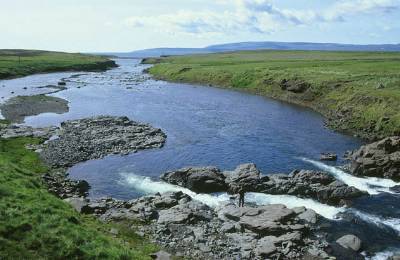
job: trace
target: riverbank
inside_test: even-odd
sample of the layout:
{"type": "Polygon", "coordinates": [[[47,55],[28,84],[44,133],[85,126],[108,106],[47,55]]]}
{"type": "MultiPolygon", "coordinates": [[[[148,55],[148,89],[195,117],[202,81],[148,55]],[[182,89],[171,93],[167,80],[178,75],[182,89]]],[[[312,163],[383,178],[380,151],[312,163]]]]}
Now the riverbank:
{"type": "MultiPolygon", "coordinates": [[[[40,258],[49,259],[72,258],[86,259],[91,258],[122,259],[150,259],[149,254],[157,251],[157,246],[137,234],[134,225],[121,222],[116,223],[104,223],[91,216],[79,214],[66,202],[49,193],[45,184],[42,179],[43,174],[51,170],[42,163],[38,155],[33,151],[26,149],[26,146],[38,145],[44,141],[40,138],[28,137],[18,137],[9,139],[0,139],[0,194],[1,198],[0,203],[0,259],[25,259],[40,258]]],[[[0,127],[5,127],[7,122],[1,121],[0,127]]]]}
{"type": "Polygon", "coordinates": [[[42,95],[35,95],[31,96],[18,96],[7,100],[4,104],[0,104],[0,108],[1,114],[5,119],[10,121],[14,123],[22,123],[27,116],[38,115],[42,113],[55,113],[60,114],[64,113],[69,112],[68,101],[60,98],[50,96],[42,95]]]}
{"type": "MultiPolygon", "coordinates": [[[[252,164],[242,165],[232,172],[224,172],[214,167],[190,168],[167,173],[162,177],[166,182],[153,181],[148,178],[138,177],[130,180],[134,183],[147,183],[156,194],[125,201],[109,198],[88,198],[90,183],[83,180],[70,180],[65,172],[67,167],[82,161],[102,157],[108,154],[124,154],[128,151],[161,147],[165,141],[165,135],[158,129],[131,121],[125,117],[96,117],[65,122],[59,127],[53,127],[34,129],[24,126],[8,128],[0,132],[1,136],[12,139],[0,139],[5,145],[5,155],[24,163],[26,160],[15,155],[6,142],[24,140],[18,148],[31,156],[38,167],[42,164],[36,154],[23,148],[28,145],[29,149],[35,150],[50,168],[45,166],[36,171],[36,184],[28,188],[47,187],[48,191],[64,201],[54,199],[52,207],[67,202],[80,214],[79,218],[87,218],[83,215],[93,215],[111,227],[109,231],[112,237],[117,237],[120,232],[137,238],[148,236],[170,252],[179,256],[194,257],[198,259],[214,258],[219,259],[236,256],[242,259],[264,259],[270,257],[274,258],[297,259],[303,257],[320,257],[330,259],[329,254],[337,255],[344,253],[357,259],[360,246],[355,249],[345,249],[347,243],[338,248],[336,244],[328,244],[322,236],[317,239],[321,216],[313,210],[300,207],[288,208],[282,204],[259,201],[258,196],[264,200],[289,190],[301,201],[306,202],[301,197],[318,199],[322,202],[335,205],[344,200],[351,200],[364,194],[338,181],[327,174],[307,171],[295,172],[287,177],[281,175],[261,176],[260,171],[252,164]],[[225,193],[218,197],[208,192],[226,192],[229,188],[237,185],[248,188],[249,196],[245,208],[238,208],[225,193]],[[115,225],[127,230],[114,229],[115,225]],[[163,191],[167,193],[160,194],[156,191],[163,191]]],[[[157,248],[145,241],[139,247],[141,255],[138,259],[143,259],[157,248]],[[146,251],[150,247],[153,251],[146,251]]],[[[34,222],[22,213],[30,227],[24,232],[29,236],[34,222]]],[[[341,210],[321,203],[338,214],[341,210]]],[[[9,252],[7,247],[7,255],[16,256],[16,252],[9,252]]],[[[4,237],[8,239],[8,231],[3,231],[4,237]]],[[[23,197],[27,190],[20,190],[23,197]]],[[[334,218],[332,214],[323,217],[334,218]]],[[[2,193],[9,197],[8,192],[2,193]]]]}
{"type": "Polygon", "coordinates": [[[25,76],[38,73],[58,72],[65,71],[103,71],[117,66],[114,61],[101,56],[89,55],[77,53],[70,53],[56,52],[32,50],[0,50],[0,79],[7,79],[25,76]]]}
{"type": "Polygon", "coordinates": [[[147,71],[158,79],[180,82],[207,84],[220,87],[240,90],[281,100],[309,107],[325,116],[327,120],[327,125],[336,130],[350,133],[369,140],[374,140],[393,135],[398,135],[400,127],[400,93],[398,89],[400,75],[397,67],[400,60],[400,53],[354,52],[279,51],[249,51],[245,52],[201,55],[166,57],[154,59],[145,59],[143,63],[156,64],[147,71]]]}

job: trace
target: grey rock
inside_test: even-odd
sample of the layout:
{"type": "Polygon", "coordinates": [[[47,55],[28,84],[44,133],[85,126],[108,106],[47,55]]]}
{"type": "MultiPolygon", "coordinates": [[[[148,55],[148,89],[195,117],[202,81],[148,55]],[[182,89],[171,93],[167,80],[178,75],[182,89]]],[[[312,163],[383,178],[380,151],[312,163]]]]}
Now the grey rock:
{"type": "Polygon", "coordinates": [[[155,253],[150,255],[151,258],[157,260],[168,260],[172,259],[172,255],[165,251],[159,251],[155,253]]]}
{"type": "Polygon", "coordinates": [[[44,146],[41,155],[45,162],[54,167],[68,167],[82,161],[101,158],[110,154],[125,154],[139,150],[153,148],[159,148],[165,143],[166,136],[162,131],[145,124],[138,123],[130,120],[126,117],[101,116],[92,118],[62,122],[58,138],[53,140],[49,140],[44,146]]]}
{"type": "Polygon", "coordinates": [[[369,144],[363,146],[359,149],[353,152],[351,156],[351,160],[349,169],[352,174],[359,176],[373,176],[378,177],[389,178],[395,180],[400,180],[400,136],[392,136],[379,141],[369,144]]]}
{"type": "Polygon", "coordinates": [[[214,167],[203,167],[199,168],[193,167],[191,168],[186,168],[175,171],[168,172],[162,175],[161,179],[169,183],[177,185],[188,188],[196,192],[201,193],[206,193],[219,192],[226,191],[227,187],[225,183],[225,177],[218,168],[214,167]]]}
{"type": "Polygon", "coordinates": [[[222,225],[220,230],[222,231],[220,232],[228,233],[232,233],[236,231],[236,229],[235,224],[227,222],[222,225]]]}
{"type": "Polygon", "coordinates": [[[270,256],[273,253],[277,251],[277,249],[273,241],[272,241],[267,237],[266,237],[259,240],[255,249],[255,253],[257,256],[266,257],[270,256]]]}
{"type": "Polygon", "coordinates": [[[270,194],[284,194],[293,195],[306,198],[312,198],[324,203],[327,203],[333,205],[337,205],[344,200],[346,201],[365,195],[365,193],[353,187],[348,186],[342,182],[337,180],[329,174],[324,172],[309,170],[296,170],[288,175],[274,174],[269,176],[269,180],[259,185],[260,191],[270,194]]]}
{"type": "Polygon", "coordinates": [[[344,248],[351,249],[356,252],[360,250],[362,245],[362,241],[356,236],[351,234],[343,236],[337,240],[335,241],[344,248]]]}
{"type": "Polygon", "coordinates": [[[255,187],[259,184],[261,180],[260,177],[260,171],[257,169],[255,164],[250,163],[248,164],[243,164],[238,166],[234,171],[228,171],[223,173],[226,177],[225,181],[230,188],[234,190],[234,189],[238,187],[243,188],[248,191],[255,191],[255,187]]]}
{"type": "Polygon", "coordinates": [[[76,211],[80,213],[84,213],[88,214],[92,213],[92,211],[90,207],[88,207],[88,200],[84,198],[68,198],[63,201],[65,201],[71,205],[76,211]]]}
{"type": "Polygon", "coordinates": [[[306,222],[313,224],[317,223],[317,220],[318,216],[315,211],[311,209],[307,209],[307,210],[301,213],[297,216],[298,218],[305,221],[306,222]]]}

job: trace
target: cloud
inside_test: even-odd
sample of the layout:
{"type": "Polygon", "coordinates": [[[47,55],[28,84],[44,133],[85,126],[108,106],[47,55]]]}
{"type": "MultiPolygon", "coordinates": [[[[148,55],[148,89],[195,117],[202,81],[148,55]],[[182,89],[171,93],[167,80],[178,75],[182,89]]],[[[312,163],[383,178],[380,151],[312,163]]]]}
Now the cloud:
{"type": "Polygon", "coordinates": [[[324,18],[329,21],[330,20],[338,20],[343,21],[347,20],[347,18],[355,15],[377,13],[389,13],[399,9],[400,5],[400,0],[356,0],[354,1],[340,1],[336,4],[329,10],[325,13],[324,18]]]}
{"type": "Polygon", "coordinates": [[[151,28],[156,31],[174,34],[181,33],[198,35],[235,34],[241,32],[254,32],[262,34],[267,34],[282,30],[288,27],[310,25],[317,23],[346,22],[349,18],[354,16],[375,13],[388,13],[398,9],[400,5],[400,0],[359,0],[347,1],[341,0],[323,10],[297,10],[280,8],[274,5],[268,0],[235,0],[231,1],[223,0],[218,0],[217,3],[229,9],[225,11],[221,12],[206,10],[201,11],[183,10],[174,13],[155,16],[140,16],[130,17],[125,20],[125,24],[131,27],[144,27],[151,28]]]}

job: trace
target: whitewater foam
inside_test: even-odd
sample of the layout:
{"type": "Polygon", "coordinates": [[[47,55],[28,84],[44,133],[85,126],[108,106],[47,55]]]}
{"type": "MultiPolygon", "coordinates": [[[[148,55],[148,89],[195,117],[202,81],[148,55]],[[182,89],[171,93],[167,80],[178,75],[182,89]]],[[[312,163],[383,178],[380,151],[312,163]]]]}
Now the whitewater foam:
{"type": "MultiPolygon", "coordinates": [[[[130,185],[137,190],[146,194],[153,194],[159,192],[161,193],[166,192],[175,192],[180,191],[201,202],[211,207],[217,207],[221,202],[225,202],[229,201],[229,196],[225,193],[217,195],[201,194],[196,193],[186,188],[170,184],[165,182],[152,180],[151,178],[130,174],[123,174],[124,180],[128,185],[130,185]]],[[[259,205],[276,204],[282,204],[290,208],[299,207],[303,206],[307,208],[312,209],[324,217],[330,219],[337,219],[337,214],[346,210],[343,208],[338,208],[331,206],[325,205],[310,199],[303,199],[288,195],[272,195],[260,193],[246,193],[246,201],[259,205]]]]}
{"type": "Polygon", "coordinates": [[[277,204],[283,204],[289,208],[301,207],[305,207],[313,210],[325,218],[333,220],[338,219],[337,214],[343,212],[347,209],[341,207],[336,207],[323,204],[315,201],[311,199],[307,199],[299,198],[294,196],[286,195],[273,195],[261,193],[248,193],[246,197],[246,201],[252,202],[258,205],[277,204]]]}
{"type": "Polygon", "coordinates": [[[160,193],[171,192],[178,192],[180,191],[189,196],[193,199],[197,200],[211,207],[217,207],[221,202],[228,201],[229,197],[223,194],[218,196],[219,195],[199,194],[194,192],[186,188],[160,181],[155,181],[148,177],[140,176],[132,174],[122,174],[126,183],[130,185],[138,191],[142,192],[145,194],[154,194],[158,192],[160,193]]]}
{"type": "Polygon", "coordinates": [[[322,170],[326,171],[331,174],[336,178],[341,181],[350,186],[352,186],[362,191],[365,191],[371,195],[375,195],[383,192],[392,193],[392,194],[395,192],[390,191],[390,188],[395,186],[400,185],[400,183],[397,183],[389,179],[378,178],[372,177],[360,178],[362,177],[356,177],[344,171],[333,166],[327,165],[321,162],[320,162],[305,158],[301,158],[302,160],[311,164],[317,167],[322,170]]]}
{"type": "MultiPolygon", "coordinates": [[[[338,214],[344,212],[348,212],[367,222],[374,224],[381,227],[384,226],[389,227],[400,233],[400,219],[396,219],[392,218],[388,219],[384,219],[355,209],[350,209],[343,207],[335,207],[320,203],[311,199],[304,199],[289,195],[273,195],[261,193],[250,192],[246,194],[246,201],[257,205],[282,204],[289,208],[302,207],[302,206],[313,210],[318,214],[328,219],[335,220],[339,220],[338,214]]],[[[151,194],[169,192],[176,192],[180,191],[186,194],[192,198],[214,208],[221,204],[221,203],[229,201],[229,196],[225,193],[216,195],[206,194],[198,194],[186,188],[160,181],[150,179],[152,178],[125,173],[123,175],[123,183],[131,186],[136,190],[146,194],[151,194]]]]}
{"type": "MultiPolygon", "coordinates": [[[[394,249],[388,249],[384,251],[375,253],[372,257],[366,257],[367,260],[386,260],[398,253],[400,252],[400,249],[396,248],[392,248],[394,249]]],[[[365,256],[365,252],[363,255],[365,256]]]]}
{"type": "Polygon", "coordinates": [[[349,212],[350,212],[361,219],[365,221],[376,225],[379,227],[385,226],[390,228],[396,231],[400,234],[400,219],[392,218],[384,218],[373,215],[363,212],[354,209],[350,209],[349,212]]]}

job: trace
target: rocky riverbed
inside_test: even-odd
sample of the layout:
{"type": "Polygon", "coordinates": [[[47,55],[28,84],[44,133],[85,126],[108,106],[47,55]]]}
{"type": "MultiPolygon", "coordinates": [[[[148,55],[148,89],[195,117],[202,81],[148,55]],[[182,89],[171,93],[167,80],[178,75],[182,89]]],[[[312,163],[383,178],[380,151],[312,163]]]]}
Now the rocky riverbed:
{"type": "Polygon", "coordinates": [[[224,172],[215,167],[186,168],[179,170],[166,173],[160,178],[172,184],[179,185],[195,191],[203,193],[222,192],[227,192],[234,190],[238,187],[242,187],[248,192],[260,192],[268,194],[283,195],[292,195],[304,198],[311,198],[320,202],[335,205],[342,205],[351,204],[352,199],[365,195],[365,193],[353,187],[347,185],[325,172],[308,170],[296,170],[289,174],[271,174],[267,176],[261,176],[259,171],[254,164],[244,164],[239,166],[233,171],[228,171],[224,172]]]}
{"type": "MultiPolygon", "coordinates": [[[[182,192],[170,192],[146,196],[128,201],[120,201],[112,198],[88,199],[90,184],[83,180],[69,180],[65,168],[82,161],[103,157],[110,154],[125,154],[142,149],[157,148],[164,144],[166,136],[160,129],[132,121],[125,117],[102,116],[98,117],[63,122],[60,127],[34,128],[23,126],[12,126],[1,129],[0,136],[4,138],[23,136],[39,137],[47,141],[40,145],[33,147],[52,168],[50,172],[43,175],[43,179],[47,184],[49,191],[69,203],[80,213],[95,215],[103,221],[131,221],[140,225],[134,225],[138,230],[138,234],[149,237],[173,254],[199,259],[292,259],[334,259],[329,256],[330,245],[316,233],[320,216],[313,210],[300,207],[290,209],[280,204],[271,204],[263,206],[247,203],[245,207],[238,208],[233,198],[217,205],[207,205],[182,192]]],[[[318,200],[325,203],[337,204],[365,194],[354,188],[337,181],[326,173],[313,171],[295,171],[288,175],[279,174],[263,176],[254,164],[244,164],[229,172],[224,172],[215,167],[186,168],[164,174],[160,177],[167,182],[187,188],[199,193],[227,192],[235,187],[245,187],[246,191],[255,191],[270,194],[289,194],[318,200]]],[[[348,250],[349,254],[356,254],[356,250],[342,246],[342,250],[348,250]]]]}
{"type": "Polygon", "coordinates": [[[126,117],[117,117],[101,116],[93,118],[79,120],[67,121],[61,124],[60,128],[57,129],[55,138],[45,143],[40,149],[40,154],[44,161],[53,167],[68,167],[80,162],[103,157],[110,154],[127,154],[135,152],[139,150],[162,147],[165,141],[166,136],[160,129],[154,128],[149,125],[136,122],[130,120],[126,117]]]}

